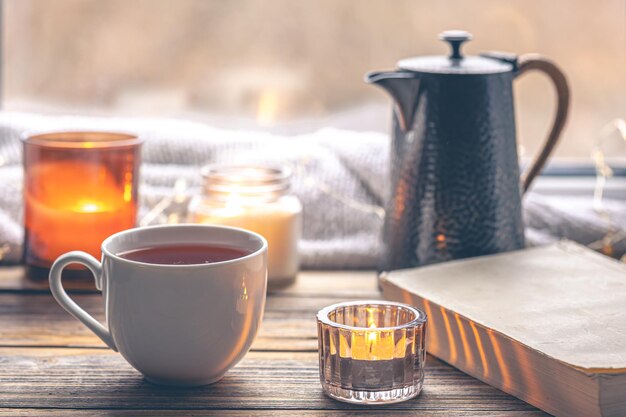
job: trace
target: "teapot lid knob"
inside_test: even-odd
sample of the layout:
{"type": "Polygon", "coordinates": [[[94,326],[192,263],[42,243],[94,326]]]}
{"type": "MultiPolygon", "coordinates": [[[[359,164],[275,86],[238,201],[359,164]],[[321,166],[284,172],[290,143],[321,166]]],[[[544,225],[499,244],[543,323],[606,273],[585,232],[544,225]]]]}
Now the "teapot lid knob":
{"type": "Polygon", "coordinates": [[[449,30],[443,32],[439,34],[439,39],[445,41],[449,43],[451,47],[451,55],[448,57],[451,59],[462,59],[460,48],[463,43],[472,39],[473,37],[469,32],[461,30],[449,30]]]}

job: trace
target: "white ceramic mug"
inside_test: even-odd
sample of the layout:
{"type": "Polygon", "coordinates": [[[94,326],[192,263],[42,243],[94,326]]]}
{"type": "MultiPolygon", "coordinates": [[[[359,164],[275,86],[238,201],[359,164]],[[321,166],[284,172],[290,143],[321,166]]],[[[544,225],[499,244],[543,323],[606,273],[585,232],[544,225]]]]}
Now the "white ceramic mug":
{"type": "Polygon", "coordinates": [[[267,243],[262,236],[246,230],[228,227],[200,225],[167,225],[131,229],[110,236],[102,244],[102,264],[87,253],[76,251],[65,254],[58,258],[51,268],[49,280],[53,296],[62,307],[88,327],[112,349],[120,352],[127,361],[151,382],[167,385],[197,386],[216,382],[247,353],[261,323],[266,296],[267,276],[267,243]],[[135,249],[180,244],[214,244],[243,249],[252,253],[236,259],[208,264],[180,265],[149,264],[122,258],[117,254],[135,249]],[[65,266],[76,263],[84,265],[93,273],[97,288],[102,291],[105,302],[106,326],[98,322],[71,299],[62,286],[61,275],[65,266]]]}

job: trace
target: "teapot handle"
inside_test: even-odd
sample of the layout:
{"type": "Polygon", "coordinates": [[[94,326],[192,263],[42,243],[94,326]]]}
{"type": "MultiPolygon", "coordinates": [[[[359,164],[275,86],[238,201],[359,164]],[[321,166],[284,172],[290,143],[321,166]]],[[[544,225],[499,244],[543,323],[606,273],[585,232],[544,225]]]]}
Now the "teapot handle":
{"type": "Polygon", "coordinates": [[[534,179],[541,171],[559,139],[566,121],[569,110],[570,92],[566,77],[558,67],[551,61],[537,54],[523,54],[517,60],[517,70],[516,77],[532,70],[537,70],[546,74],[554,84],[557,97],[557,107],[551,130],[541,150],[526,170],[522,175],[523,192],[525,193],[534,179]]]}

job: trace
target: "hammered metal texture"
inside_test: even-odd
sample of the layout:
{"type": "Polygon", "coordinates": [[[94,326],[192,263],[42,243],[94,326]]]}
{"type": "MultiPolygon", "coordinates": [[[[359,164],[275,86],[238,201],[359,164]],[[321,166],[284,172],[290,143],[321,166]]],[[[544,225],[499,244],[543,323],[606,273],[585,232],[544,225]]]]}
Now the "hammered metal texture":
{"type": "Polygon", "coordinates": [[[483,75],[423,75],[415,114],[409,132],[403,132],[394,111],[393,134],[390,170],[391,187],[383,235],[384,249],[381,270],[391,270],[423,265],[455,259],[513,250],[523,248],[524,242],[519,171],[516,146],[511,73],[483,75]]]}

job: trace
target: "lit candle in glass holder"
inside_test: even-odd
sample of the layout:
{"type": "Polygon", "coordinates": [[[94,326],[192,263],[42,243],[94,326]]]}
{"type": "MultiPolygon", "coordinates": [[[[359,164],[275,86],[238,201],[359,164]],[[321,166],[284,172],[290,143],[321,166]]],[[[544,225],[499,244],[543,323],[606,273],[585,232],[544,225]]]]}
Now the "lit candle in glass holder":
{"type": "Polygon", "coordinates": [[[301,234],[301,221],[302,207],[298,198],[290,193],[290,183],[291,173],[288,169],[281,167],[235,165],[233,166],[206,166],[202,171],[204,181],[202,193],[191,200],[189,207],[189,221],[196,223],[224,225],[244,228],[260,234],[268,241],[268,288],[278,288],[293,282],[299,269],[298,242],[301,234]]]}
{"type": "Polygon", "coordinates": [[[363,404],[383,404],[403,401],[415,397],[421,390],[423,382],[423,369],[425,357],[425,335],[426,317],[423,312],[404,304],[382,301],[361,301],[332,305],[317,313],[320,369],[320,378],[324,392],[331,397],[341,401],[363,404]]]}
{"type": "Polygon", "coordinates": [[[71,250],[81,250],[99,258],[101,242],[108,236],[119,231],[134,227],[136,220],[140,139],[131,135],[100,132],[63,132],[31,136],[24,139],[24,149],[25,245],[24,258],[33,276],[46,275],[47,269],[58,256],[71,250]]]}

